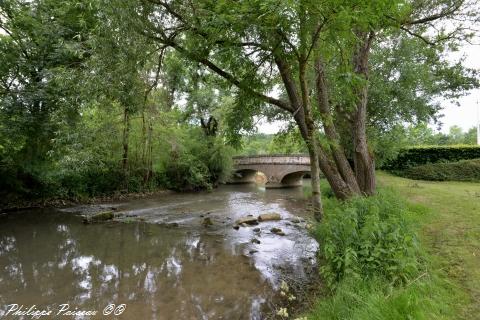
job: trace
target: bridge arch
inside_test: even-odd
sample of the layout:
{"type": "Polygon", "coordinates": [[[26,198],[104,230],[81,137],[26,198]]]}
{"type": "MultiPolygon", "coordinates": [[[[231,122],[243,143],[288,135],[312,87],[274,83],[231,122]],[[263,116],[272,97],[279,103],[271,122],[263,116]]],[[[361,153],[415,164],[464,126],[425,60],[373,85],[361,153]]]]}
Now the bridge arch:
{"type": "Polygon", "coordinates": [[[297,171],[286,174],[281,180],[281,184],[283,185],[290,186],[302,186],[302,182],[305,175],[311,172],[309,171],[305,171],[301,170],[303,171],[297,171]]]}
{"type": "Polygon", "coordinates": [[[267,179],[266,187],[270,188],[293,187],[302,185],[302,179],[304,175],[310,172],[310,159],[308,155],[259,155],[253,156],[234,157],[234,172],[231,181],[233,183],[251,183],[255,182],[255,176],[257,172],[264,173],[267,179]]]}
{"type": "Polygon", "coordinates": [[[252,169],[241,169],[239,170],[234,170],[233,177],[232,175],[232,180],[233,182],[238,184],[245,183],[254,183],[256,180],[256,176],[259,171],[252,169]]]}

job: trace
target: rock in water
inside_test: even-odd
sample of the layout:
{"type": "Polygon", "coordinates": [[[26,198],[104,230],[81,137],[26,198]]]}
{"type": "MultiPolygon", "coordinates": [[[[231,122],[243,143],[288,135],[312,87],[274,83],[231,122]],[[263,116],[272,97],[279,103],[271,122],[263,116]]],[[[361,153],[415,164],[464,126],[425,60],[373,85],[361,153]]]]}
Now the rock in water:
{"type": "Polygon", "coordinates": [[[253,217],[247,217],[249,216],[238,219],[235,223],[237,225],[247,224],[250,225],[257,225],[258,223],[258,222],[257,218],[253,217]]]}
{"type": "Polygon", "coordinates": [[[281,214],[275,213],[265,213],[267,214],[263,214],[259,215],[258,220],[259,221],[261,222],[266,221],[277,221],[282,219],[280,215],[281,214]]]}
{"type": "Polygon", "coordinates": [[[302,222],[301,219],[297,217],[295,217],[288,219],[290,222],[295,223],[300,223],[302,222]]]}
{"type": "Polygon", "coordinates": [[[91,215],[90,216],[86,216],[83,218],[83,222],[87,224],[89,223],[100,222],[104,221],[111,220],[115,217],[114,213],[111,211],[104,211],[106,212],[102,212],[91,215]]]}
{"type": "Polygon", "coordinates": [[[255,238],[254,238],[250,241],[255,244],[260,244],[261,242],[261,241],[255,238]]]}
{"type": "Polygon", "coordinates": [[[202,224],[205,228],[206,227],[213,225],[213,223],[210,217],[206,217],[208,218],[204,218],[202,224]]]}
{"type": "Polygon", "coordinates": [[[270,229],[271,232],[277,235],[283,236],[287,235],[279,228],[273,227],[275,228],[270,229]]]}

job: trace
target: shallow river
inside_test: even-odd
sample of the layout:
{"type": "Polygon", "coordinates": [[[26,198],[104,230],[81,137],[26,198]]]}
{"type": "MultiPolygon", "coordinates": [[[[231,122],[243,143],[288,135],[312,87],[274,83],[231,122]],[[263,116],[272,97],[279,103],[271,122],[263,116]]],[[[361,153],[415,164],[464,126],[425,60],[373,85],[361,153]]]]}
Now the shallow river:
{"type": "MultiPolygon", "coordinates": [[[[257,186],[239,185],[227,185],[210,192],[186,194],[170,194],[98,206],[84,206],[60,210],[38,210],[7,215],[0,219],[0,318],[22,319],[22,317],[5,317],[7,305],[14,304],[52,310],[54,315],[61,308],[59,304],[68,304],[71,311],[98,310],[96,319],[264,319],[277,307],[278,289],[282,279],[307,279],[315,263],[315,255],[318,245],[308,234],[305,228],[305,200],[302,189],[265,189],[257,186]],[[123,223],[111,222],[83,225],[81,217],[75,214],[111,207],[122,214],[123,223]],[[256,216],[263,213],[280,213],[282,221],[261,222],[258,226],[232,228],[235,220],[250,215],[256,216]],[[126,310],[117,317],[100,315],[108,304],[126,305],[126,310]],[[269,230],[273,227],[281,228],[285,235],[276,235],[269,230]]],[[[68,320],[89,318],[81,316],[60,317],[68,320]]]]}

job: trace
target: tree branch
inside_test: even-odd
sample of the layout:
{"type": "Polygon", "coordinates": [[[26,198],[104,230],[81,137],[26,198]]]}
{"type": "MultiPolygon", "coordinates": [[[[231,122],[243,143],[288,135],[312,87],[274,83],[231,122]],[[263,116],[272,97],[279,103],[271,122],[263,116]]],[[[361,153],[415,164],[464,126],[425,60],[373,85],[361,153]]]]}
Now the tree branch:
{"type": "Polygon", "coordinates": [[[257,98],[265,102],[279,107],[284,110],[291,112],[293,111],[293,108],[287,103],[283,101],[266,95],[253,89],[238,79],[230,73],[224,70],[211,61],[206,58],[201,58],[196,56],[189,52],[184,48],[173,41],[167,44],[174,48],[181,53],[209,68],[209,69],[240,89],[248,92],[257,98]]]}

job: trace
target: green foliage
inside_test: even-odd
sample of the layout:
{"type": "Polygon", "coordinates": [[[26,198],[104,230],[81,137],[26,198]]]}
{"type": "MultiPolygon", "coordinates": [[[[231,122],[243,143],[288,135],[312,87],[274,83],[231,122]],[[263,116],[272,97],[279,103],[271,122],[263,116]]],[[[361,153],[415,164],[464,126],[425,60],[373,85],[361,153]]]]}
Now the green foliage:
{"type": "Polygon", "coordinates": [[[367,198],[360,197],[341,203],[334,199],[328,199],[325,204],[325,219],[316,229],[315,236],[319,241],[321,249],[320,254],[322,261],[321,272],[330,287],[335,287],[343,278],[348,277],[363,279],[371,279],[379,277],[393,284],[407,283],[417,271],[419,264],[416,254],[418,253],[415,236],[407,219],[411,213],[406,203],[393,192],[388,190],[383,190],[375,196],[367,198]]]}
{"type": "Polygon", "coordinates": [[[441,146],[465,144],[468,145],[476,145],[476,128],[474,127],[465,132],[460,127],[456,126],[450,127],[449,133],[437,132],[424,122],[406,127],[402,124],[395,125],[384,133],[381,127],[373,126],[367,129],[370,144],[375,154],[376,166],[381,168],[392,163],[402,150],[414,146],[432,146],[437,145],[441,146]]]}
{"type": "Polygon", "coordinates": [[[308,153],[305,145],[297,129],[282,131],[276,134],[263,134],[259,133],[242,137],[242,146],[238,153],[238,154],[245,155],[272,154],[304,154],[308,153]]]}
{"type": "Polygon", "coordinates": [[[338,320],[345,319],[360,320],[445,319],[456,318],[457,314],[456,304],[465,297],[459,295],[456,287],[439,276],[438,272],[429,270],[432,261],[417,243],[414,226],[429,210],[425,206],[408,204],[394,191],[382,188],[378,195],[368,198],[359,198],[342,203],[330,198],[325,202],[326,214],[324,223],[316,228],[315,235],[320,242],[322,263],[321,271],[332,291],[318,299],[307,315],[307,319],[338,320]]]}
{"type": "Polygon", "coordinates": [[[241,148],[238,152],[238,154],[243,155],[248,155],[269,154],[269,146],[272,142],[275,136],[271,135],[258,133],[251,135],[243,136],[242,139],[241,148]]]}
{"type": "MultiPolygon", "coordinates": [[[[385,36],[384,41],[379,41],[372,53],[371,58],[372,71],[370,77],[368,111],[370,115],[369,125],[384,133],[388,132],[393,126],[408,123],[426,123],[437,120],[441,105],[437,102],[441,99],[455,101],[473,88],[478,87],[478,71],[462,66],[462,60],[452,62],[445,51],[450,50],[448,46],[432,46],[417,38],[400,33],[393,33],[385,36]]],[[[423,142],[427,144],[437,144],[437,142],[423,142]]]]}
{"type": "Polygon", "coordinates": [[[443,181],[467,181],[480,182],[480,159],[475,159],[473,160],[465,160],[456,162],[427,164],[408,168],[397,172],[401,176],[411,179],[418,180],[443,181]]]}
{"type": "Polygon", "coordinates": [[[225,147],[219,139],[209,137],[203,140],[188,139],[184,141],[185,144],[171,151],[170,155],[165,168],[165,174],[166,184],[169,188],[180,191],[204,189],[211,189],[219,183],[225,182],[229,176],[231,171],[231,153],[229,149],[225,147]]]}
{"type": "Polygon", "coordinates": [[[94,11],[98,9],[95,2],[86,3],[75,1],[63,1],[61,7],[56,1],[48,0],[29,2],[14,0],[5,0],[0,2],[0,92],[0,139],[9,159],[17,164],[22,163],[26,165],[39,164],[46,160],[51,141],[60,121],[73,122],[76,118],[78,104],[74,102],[78,96],[79,76],[84,68],[84,64],[90,53],[90,32],[95,28],[98,21],[94,11]]]}
{"type": "Polygon", "coordinates": [[[308,151],[298,129],[294,129],[290,128],[290,130],[282,131],[275,135],[269,146],[269,153],[274,154],[308,154],[308,151]]]}
{"type": "Polygon", "coordinates": [[[456,318],[455,310],[452,304],[454,290],[453,286],[446,281],[434,276],[426,275],[406,287],[394,288],[382,279],[372,279],[364,280],[349,278],[342,281],[338,286],[334,295],[319,299],[308,315],[308,319],[315,320],[398,320],[409,319],[422,320],[456,318]]]}
{"type": "Polygon", "coordinates": [[[474,126],[466,132],[463,132],[462,128],[455,126],[449,127],[449,133],[445,134],[440,132],[436,132],[425,123],[421,123],[414,126],[408,127],[405,134],[405,143],[410,146],[425,145],[456,145],[461,144],[476,145],[476,129],[474,126]]]}
{"type": "Polygon", "coordinates": [[[383,166],[384,169],[391,170],[400,170],[425,164],[441,162],[453,162],[461,160],[480,158],[480,146],[464,145],[458,145],[456,146],[425,146],[413,147],[400,150],[400,151],[396,158],[389,161],[383,166]]]}

